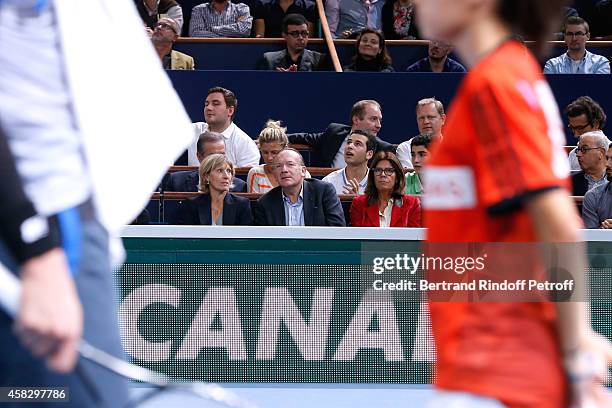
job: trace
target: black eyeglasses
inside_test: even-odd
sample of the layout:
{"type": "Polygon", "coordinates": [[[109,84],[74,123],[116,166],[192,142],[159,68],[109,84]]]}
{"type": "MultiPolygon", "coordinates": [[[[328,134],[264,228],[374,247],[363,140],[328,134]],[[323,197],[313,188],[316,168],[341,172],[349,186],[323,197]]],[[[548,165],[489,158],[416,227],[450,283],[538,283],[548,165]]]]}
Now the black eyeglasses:
{"type": "Polygon", "coordinates": [[[175,32],[176,33],[175,29],[170,25],[168,24],[163,23],[159,23],[155,26],[155,30],[160,29],[160,30],[162,29],[175,32]]]}
{"type": "Polygon", "coordinates": [[[593,125],[590,123],[588,123],[584,125],[571,126],[573,125],[569,124],[568,123],[568,128],[573,131],[576,132],[580,132],[586,129],[588,127],[593,125]]]}
{"type": "Polygon", "coordinates": [[[385,175],[390,177],[391,176],[395,174],[395,172],[394,168],[372,168],[371,170],[375,176],[379,176],[383,174],[384,173],[385,175]]]}
{"type": "Polygon", "coordinates": [[[299,38],[300,36],[306,38],[310,37],[309,36],[309,32],[307,31],[297,31],[297,30],[295,31],[287,32],[287,34],[294,38],[299,38]]]}
{"type": "Polygon", "coordinates": [[[587,33],[580,31],[576,32],[565,32],[565,36],[568,37],[582,37],[586,35],[587,33]]]}
{"type": "Polygon", "coordinates": [[[601,149],[601,147],[596,147],[590,148],[583,146],[576,148],[576,153],[581,152],[583,154],[585,154],[587,151],[597,149],[601,149]]]}

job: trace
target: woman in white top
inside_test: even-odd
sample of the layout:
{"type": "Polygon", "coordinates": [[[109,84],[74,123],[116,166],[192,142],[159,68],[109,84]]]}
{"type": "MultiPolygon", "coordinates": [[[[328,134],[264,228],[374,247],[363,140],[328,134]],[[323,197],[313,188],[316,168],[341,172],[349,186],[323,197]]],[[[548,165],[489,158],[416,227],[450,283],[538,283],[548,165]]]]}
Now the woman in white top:
{"type": "MultiPolygon", "coordinates": [[[[247,192],[252,193],[266,193],[279,184],[273,174],[271,165],[279,152],[289,145],[285,127],[281,127],[281,121],[268,120],[265,127],[260,133],[256,142],[259,147],[261,155],[265,164],[252,167],[247,176],[247,192]]],[[[311,178],[310,174],[306,171],[306,178],[311,178]]]]}

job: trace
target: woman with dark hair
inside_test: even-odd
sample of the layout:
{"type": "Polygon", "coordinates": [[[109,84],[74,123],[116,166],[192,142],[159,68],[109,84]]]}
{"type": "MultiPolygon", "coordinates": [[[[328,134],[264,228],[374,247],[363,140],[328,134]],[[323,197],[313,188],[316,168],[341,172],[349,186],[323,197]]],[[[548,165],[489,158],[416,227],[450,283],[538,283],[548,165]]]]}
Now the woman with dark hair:
{"type": "Polygon", "coordinates": [[[383,34],[387,40],[414,40],[419,38],[416,22],[414,0],[387,0],[382,8],[382,20],[383,34]]]}
{"type": "Polygon", "coordinates": [[[361,31],[356,40],[356,53],[351,64],[345,67],[343,71],[389,72],[394,72],[391,62],[391,58],[385,46],[385,38],[381,31],[371,28],[366,28],[361,31]]]}
{"type": "Polygon", "coordinates": [[[419,200],[414,197],[404,194],[405,186],[405,179],[401,164],[395,155],[390,152],[378,152],[372,160],[368,176],[368,183],[364,194],[353,199],[350,210],[351,225],[359,227],[421,227],[421,212],[419,200]]]}
{"type": "Polygon", "coordinates": [[[203,194],[185,201],[179,211],[178,224],[189,225],[250,225],[252,221],[250,203],[247,198],[236,196],[229,193],[235,173],[233,165],[223,154],[212,154],[204,159],[201,163],[199,169],[200,182],[199,189],[203,194]]]}
{"type": "MultiPolygon", "coordinates": [[[[504,299],[485,303],[448,300],[452,292],[428,291],[431,319],[437,355],[433,407],[536,407],[541,408],[588,407],[611,407],[612,403],[601,386],[612,358],[612,348],[609,342],[592,330],[585,291],[586,260],[579,230],[581,223],[574,203],[568,196],[569,168],[564,150],[565,137],[555,100],[536,59],[511,37],[514,31],[536,42],[536,48],[542,50],[544,41],[553,33],[565,2],[561,0],[415,0],[420,29],[423,36],[450,42],[470,69],[455,96],[447,117],[443,139],[433,144],[425,175],[427,190],[424,203],[428,243],[464,243],[468,257],[474,247],[465,243],[478,243],[478,254],[490,252],[483,272],[500,279],[505,266],[515,265],[513,274],[522,273],[539,282],[555,279],[547,271],[565,271],[575,284],[571,301],[549,302],[549,292],[526,292],[483,293],[459,295],[461,299],[504,299]],[[545,244],[552,258],[519,250],[516,243],[533,243],[529,248],[538,248],[545,244]],[[489,242],[504,250],[504,260],[493,259],[489,242]],[[574,403],[566,399],[571,385],[574,403]]],[[[458,245],[428,245],[428,256],[446,256],[443,248],[451,248],[453,259],[459,259],[458,245]]],[[[461,276],[462,283],[478,280],[469,272],[461,276]]],[[[430,279],[454,277],[443,273],[429,273],[430,279]]]]}

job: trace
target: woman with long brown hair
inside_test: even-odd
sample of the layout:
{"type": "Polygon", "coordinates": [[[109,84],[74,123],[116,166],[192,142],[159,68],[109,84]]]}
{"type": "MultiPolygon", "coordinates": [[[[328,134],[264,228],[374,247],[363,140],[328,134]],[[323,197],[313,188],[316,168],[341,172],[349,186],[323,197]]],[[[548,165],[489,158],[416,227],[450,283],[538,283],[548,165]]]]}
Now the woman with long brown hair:
{"type": "Polygon", "coordinates": [[[373,157],[368,176],[368,183],[364,194],[353,199],[350,210],[351,225],[359,227],[421,227],[421,212],[419,200],[404,193],[405,187],[405,178],[401,164],[395,155],[390,152],[379,152],[373,157]]]}
{"type": "Polygon", "coordinates": [[[394,72],[392,65],[392,61],[385,44],[385,38],[381,31],[373,28],[366,28],[361,31],[356,40],[355,48],[356,52],[352,63],[344,68],[345,71],[383,72],[394,72]]]}

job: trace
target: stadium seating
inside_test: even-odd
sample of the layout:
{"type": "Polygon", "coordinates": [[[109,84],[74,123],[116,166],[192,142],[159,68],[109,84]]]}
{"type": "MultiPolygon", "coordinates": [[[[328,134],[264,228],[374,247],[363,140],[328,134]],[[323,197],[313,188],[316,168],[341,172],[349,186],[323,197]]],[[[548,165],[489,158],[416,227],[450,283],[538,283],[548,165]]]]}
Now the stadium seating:
{"type": "MultiPolygon", "coordinates": [[[[175,45],[175,49],[193,56],[196,61],[196,67],[200,70],[249,70],[256,69],[258,61],[264,52],[280,50],[284,48],[284,39],[264,39],[246,38],[238,39],[216,38],[180,38],[175,45]]],[[[386,44],[393,61],[393,65],[396,71],[403,72],[408,66],[427,55],[427,41],[417,40],[412,41],[402,40],[389,40],[386,44]]],[[[355,40],[335,40],[335,45],[342,65],[348,65],[355,51],[355,40]]],[[[612,56],[612,41],[592,41],[586,47],[594,52],[608,57],[612,56]]],[[[550,56],[562,55],[566,50],[565,43],[561,41],[551,42],[550,56]]],[[[322,52],[327,52],[323,39],[310,39],[308,48],[322,52]]],[[[456,55],[451,55],[452,58],[460,60],[456,55]]],[[[542,66],[547,58],[541,60],[542,66]]]]}
{"type": "MultiPolygon", "coordinates": [[[[235,92],[239,102],[235,120],[238,126],[253,138],[260,132],[267,119],[282,120],[289,132],[322,132],[330,122],[347,123],[352,104],[361,99],[374,99],[381,103],[384,123],[379,136],[390,143],[400,143],[418,133],[414,112],[415,102],[422,98],[434,96],[448,106],[462,78],[463,74],[407,74],[308,72],[287,73],[250,71],[168,71],[169,75],[183,102],[189,115],[194,122],[203,120],[203,103],[207,89],[219,84],[235,92]]],[[[601,104],[605,111],[612,112],[612,75],[551,75],[547,77],[561,109],[578,97],[587,93],[601,104]]],[[[576,142],[574,137],[567,131],[565,144],[572,145],[576,142]]]]}

